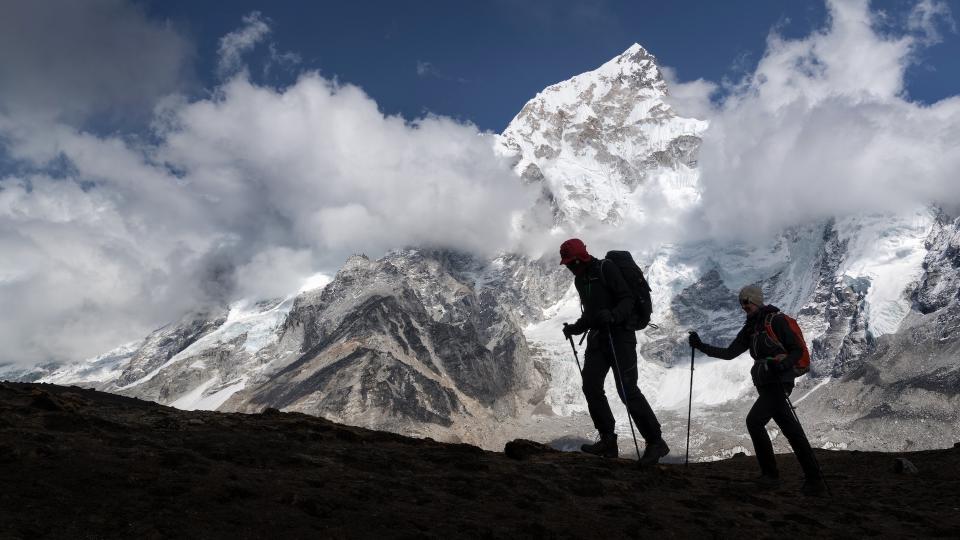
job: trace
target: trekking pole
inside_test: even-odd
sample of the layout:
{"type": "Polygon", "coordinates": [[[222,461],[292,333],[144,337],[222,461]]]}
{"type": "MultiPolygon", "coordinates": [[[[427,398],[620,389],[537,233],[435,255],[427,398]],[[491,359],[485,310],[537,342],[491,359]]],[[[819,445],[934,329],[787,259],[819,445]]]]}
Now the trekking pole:
{"type": "Polygon", "coordinates": [[[690,388],[688,406],[688,421],[686,443],[685,466],[688,466],[689,454],[689,446],[692,411],[692,399],[693,385],[694,367],[695,349],[691,346],[690,388]]]}
{"type": "Polygon", "coordinates": [[[627,398],[624,386],[623,385],[623,376],[620,370],[617,357],[615,351],[614,343],[612,337],[611,327],[608,324],[607,329],[608,339],[613,357],[615,367],[617,371],[620,389],[619,389],[621,397],[626,407],[628,420],[630,427],[637,454],[639,461],[641,458],[639,448],[632,421],[629,404],[627,402],[627,398]]]}
{"type": "MultiPolygon", "coordinates": [[[[782,384],[779,384],[780,387],[787,404],[796,422],[804,436],[807,440],[809,445],[809,440],[806,435],[802,425],[797,414],[794,406],[782,384]]],[[[822,482],[823,482],[827,492],[828,497],[832,498],[832,493],[826,480],[812,446],[811,447],[811,456],[817,468],[818,473],[822,482]]]]}
{"type": "MultiPolygon", "coordinates": [[[[568,340],[570,344],[578,367],[579,372],[583,378],[581,364],[580,364],[576,347],[572,338],[572,335],[568,335],[568,340]]],[[[569,325],[566,323],[564,323],[564,327],[567,327],[569,325]]]]}

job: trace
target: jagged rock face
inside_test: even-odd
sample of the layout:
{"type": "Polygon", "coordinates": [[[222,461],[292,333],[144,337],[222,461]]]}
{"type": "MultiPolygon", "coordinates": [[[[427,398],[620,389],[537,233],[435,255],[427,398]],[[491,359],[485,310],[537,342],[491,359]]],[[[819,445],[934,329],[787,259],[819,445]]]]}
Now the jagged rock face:
{"type": "Polygon", "coordinates": [[[712,269],[700,277],[696,282],[685,288],[672,299],[668,319],[661,321],[663,328],[659,331],[646,333],[651,339],[641,345],[640,352],[645,359],[655,361],[667,366],[683,363],[690,352],[682,335],[684,329],[699,329],[702,339],[708,343],[726,344],[739,330],[743,320],[742,312],[737,301],[736,293],[727,288],[717,270],[712,269]]]}
{"type": "Polygon", "coordinates": [[[700,135],[706,127],[705,122],[678,117],[664,101],[668,91],[653,56],[639,45],[634,46],[596,70],[548,87],[527,103],[502,134],[499,145],[504,154],[515,156],[517,163],[515,169],[524,181],[545,183],[541,205],[552,208],[555,224],[595,220],[615,224],[639,210],[628,197],[655,171],[663,169],[689,169],[696,166],[700,135]]]}
{"type": "Polygon", "coordinates": [[[916,308],[920,313],[929,314],[945,307],[960,296],[960,218],[952,219],[941,212],[937,216],[932,232],[926,244],[928,254],[923,263],[924,275],[912,296],[916,308]]]}
{"type": "Polygon", "coordinates": [[[854,369],[813,396],[808,407],[814,407],[808,415],[817,422],[821,440],[844,444],[849,448],[881,448],[893,451],[934,448],[960,437],[960,367],[956,360],[960,354],[960,335],[956,322],[960,314],[960,307],[954,302],[934,314],[914,314],[905,321],[903,331],[876,339],[875,347],[854,369]]]}
{"type": "Polygon", "coordinates": [[[546,256],[536,261],[516,254],[508,254],[496,258],[485,271],[480,286],[481,302],[486,305],[500,305],[509,308],[505,315],[515,317],[519,324],[524,325],[541,321],[544,317],[544,311],[557,304],[571,286],[571,279],[569,271],[559,264],[559,256],[546,256]]]}
{"type": "Polygon", "coordinates": [[[800,381],[801,396],[810,391],[798,410],[813,444],[822,447],[897,451],[939,447],[960,436],[960,365],[955,361],[960,350],[960,332],[956,323],[960,314],[955,288],[947,284],[960,282],[955,263],[956,223],[940,213],[924,242],[926,254],[920,279],[901,293],[911,297],[915,306],[894,331],[875,336],[871,328],[869,294],[879,284],[850,275],[848,260],[853,256],[852,237],[841,239],[837,232],[838,223],[830,222],[824,229],[824,241],[817,259],[817,283],[810,301],[801,311],[801,323],[808,337],[814,359],[814,372],[800,381]]]}
{"type": "Polygon", "coordinates": [[[711,269],[702,276],[697,282],[683,290],[680,294],[675,297],[672,308],[678,325],[694,328],[714,328],[716,324],[720,324],[729,319],[728,314],[735,313],[738,308],[736,292],[729,289],[724,283],[717,269],[711,269]]]}
{"type": "MultiPolygon", "coordinates": [[[[239,380],[246,370],[248,357],[241,348],[247,336],[241,335],[234,339],[221,343],[216,347],[199,350],[196,354],[186,355],[177,363],[161,370],[154,376],[135,381],[133,387],[114,389],[117,393],[168,404],[174,404],[183,396],[211,381],[222,383],[239,380]]],[[[208,393],[212,394],[224,386],[211,387],[208,393]]]]}
{"type": "Polygon", "coordinates": [[[500,304],[495,295],[479,293],[475,288],[484,268],[473,258],[452,252],[397,251],[376,262],[360,256],[351,258],[328,286],[318,293],[304,294],[296,300],[282,329],[277,349],[295,348],[300,356],[277,372],[266,374],[230,399],[222,408],[252,412],[268,407],[299,411],[392,431],[444,434],[443,428],[462,429],[454,424],[468,415],[481,417],[514,412],[518,397],[541,382],[528,360],[526,341],[510,309],[500,304]]]}
{"type": "MultiPolygon", "coordinates": [[[[716,337],[723,344],[733,336],[743,319],[742,311],[735,304],[735,288],[755,282],[765,291],[767,302],[796,317],[802,328],[812,356],[812,378],[824,376],[839,377],[857,368],[869,355],[875,338],[891,330],[871,325],[872,320],[888,324],[890,318],[871,317],[871,310],[883,309],[883,304],[870,304],[871,295],[899,269],[885,269],[873,262],[878,256],[872,252],[864,253],[863,245],[872,243],[871,235],[896,238],[895,234],[877,228],[878,218],[848,218],[842,223],[834,220],[786,231],[766,250],[754,247],[739,254],[737,246],[710,246],[718,253],[727,253],[709,257],[698,280],[671,299],[671,315],[667,320],[668,329],[673,325],[705,329],[702,334],[710,338],[716,337]],[[859,237],[851,231],[867,230],[859,237]]],[[[910,285],[907,278],[900,277],[904,290],[910,285]]],[[[902,290],[898,296],[905,297],[906,291],[902,290]]]]}
{"type": "MultiPolygon", "coordinates": [[[[85,371],[90,372],[99,364],[113,362],[120,364],[119,373],[114,374],[108,369],[100,369],[91,386],[96,388],[188,409],[200,408],[215,409],[233,392],[240,388],[251,375],[274,361],[274,349],[260,345],[260,341],[270,342],[270,334],[287,311],[282,301],[274,300],[259,302],[249,307],[250,313],[236,309],[220,309],[190,315],[179,322],[157,330],[142,343],[135,346],[113,360],[111,353],[94,361],[85,371]]],[[[63,378],[49,377],[51,381],[63,378]]]]}
{"type": "Polygon", "coordinates": [[[857,279],[842,275],[841,267],[848,252],[849,241],[839,237],[834,221],[830,219],[823,228],[823,241],[815,263],[815,287],[811,298],[797,314],[801,327],[806,329],[812,361],[811,368],[813,376],[824,375],[838,376],[854,368],[868,346],[869,337],[863,317],[865,295],[870,284],[868,280],[861,278],[857,279]]]}
{"type": "Polygon", "coordinates": [[[351,257],[327,287],[304,292],[294,297],[188,316],[153,333],[145,341],[110,352],[84,365],[45,374],[50,381],[75,383],[189,409],[200,408],[256,412],[268,407],[308,412],[355,424],[441,439],[500,444],[495,433],[500,420],[515,416],[531,394],[542,395],[543,375],[531,360],[521,326],[539,319],[569,289],[569,275],[554,259],[534,261],[508,254],[489,262],[451,251],[403,250],[374,262],[362,256],[351,257]]]}
{"type": "Polygon", "coordinates": [[[116,381],[116,386],[126,386],[142,378],[199,339],[222,325],[226,319],[226,309],[216,311],[203,311],[189,314],[176,323],[161,328],[151,334],[131,359],[119,377],[116,381]]]}

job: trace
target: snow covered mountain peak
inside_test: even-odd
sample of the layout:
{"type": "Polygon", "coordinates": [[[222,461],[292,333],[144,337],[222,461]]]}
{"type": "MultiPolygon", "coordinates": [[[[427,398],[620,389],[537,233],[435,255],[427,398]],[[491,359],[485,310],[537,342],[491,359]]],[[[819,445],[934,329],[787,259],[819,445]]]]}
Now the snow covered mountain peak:
{"type": "Polygon", "coordinates": [[[696,153],[707,122],[679,117],[664,100],[668,90],[654,57],[637,43],[623,53],[594,70],[548,87],[528,102],[501,135],[500,150],[517,158],[515,169],[526,182],[543,182],[544,201],[551,207],[554,224],[583,225],[592,222],[619,224],[626,219],[642,219],[649,190],[655,190],[659,198],[685,205],[696,196],[696,153]]]}
{"type": "MultiPolygon", "coordinates": [[[[591,73],[597,76],[602,80],[615,80],[634,79],[650,89],[664,95],[668,92],[656,62],[656,58],[640,45],[635,43],[620,55],[607,62],[591,73]]],[[[575,77],[572,81],[579,78],[575,77]]]]}

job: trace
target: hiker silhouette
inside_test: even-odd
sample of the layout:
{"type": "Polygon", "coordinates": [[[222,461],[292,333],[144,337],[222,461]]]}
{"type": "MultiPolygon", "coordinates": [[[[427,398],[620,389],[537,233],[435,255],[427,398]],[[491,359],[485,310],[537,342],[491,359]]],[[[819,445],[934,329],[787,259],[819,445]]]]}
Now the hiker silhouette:
{"type": "Polygon", "coordinates": [[[583,390],[591,418],[599,434],[597,443],[581,446],[582,451],[605,457],[617,457],[619,453],[614,419],[604,389],[604,382],[608,372],[613,369],[617,389],[632,421],[636,424],[646,444],[643,456],[638,455],[641,466],[653,465],[670,452],[662,437],[661,426],[648,402],[638,386],[635,322],[630,319],[634,314],[634,297],[616,264],[590,256],[582,240],[574,238],[564,242],[560,248],[561,261],[574,275],[574,283],[581,302],[582,315],[575,323],[563,325],[564,337],[587,333],[587,345],[582,372],[583,390]]]}
{"type": "Polygon", "coordinates": [[[819,467],[808,440],[788,400],[805,357],[809,362],[809,354],[796,325],[775,306],[765,304],[762,290],[757,285],[748,285],[739,292],[739,302],[746,316],[745,324],[728,347],[723,348],[703,343],[697,332],[691,331],[688,338],[689,345],[711,357],[732,360],[748,350],[755,362],[751,370],[751,376],[758,393],[757,399],[746,417],[747,428],[753,443],[761,474],[755,481],[762,487],[780,487],[780,477],[771,442],[766,430],[767,422],[774,420],[790,444],[804,472],[805,480],[802,490],[805,494],[818,495],[826,489],[819,467]]]}

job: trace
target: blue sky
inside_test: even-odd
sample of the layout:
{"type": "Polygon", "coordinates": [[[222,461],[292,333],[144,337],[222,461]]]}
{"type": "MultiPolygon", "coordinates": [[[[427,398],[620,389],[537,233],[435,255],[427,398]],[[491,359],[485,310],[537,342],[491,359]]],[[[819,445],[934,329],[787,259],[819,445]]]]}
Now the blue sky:
{"type": "MultiPolygon", "coordinates": [[[[430,1],[406,2],[357,0],[352,2],[240,1],[214,3],[182,0],[147,2],[149,16],[166,20],[189,37],[196,51],[192,68],[195,85],[212,87],[219,39],[240,25],[242,17],[258,10],[272,24],[271,40],[278,51],[297,54],[302,62],[292,69],[274,69],[266,76],[256,71],[257,57],[251,58],[252,75],[265,83],[286,85],[301,69],[313,69],[361,87],[375,99],[384,112],[414,118],[428,112],[471,121],[484,130],[501,131],[527,100],[546,86],[594,68],[637,42],[656,55],[661,64],[675,69],[680,80],[706,79],[712,81],[738,78],[755,67],[763,53],[768,33],[774,29],[786,37],[799,37],[826,25],[826,5],[816,1],[778,0],[749,0],[601,1],[497,0],[482,2],[430,1]]],[[[953,94],[960,85],[960,35],[945,27],[942,42],[924,49],[917,65],[908,71],[907,90],[912,99],[928,104],[953,94]]],[[[915,3],[904,0],[873,0],[871,7],[886,14],[891,25],[904,21],[915,3]]],[[[267,51],[259,50],[261,66],[267,51]]]]}

